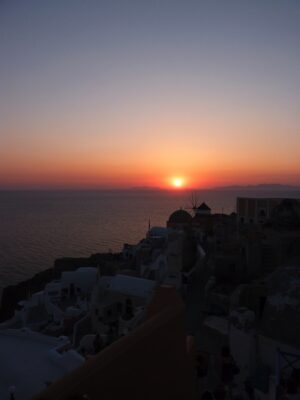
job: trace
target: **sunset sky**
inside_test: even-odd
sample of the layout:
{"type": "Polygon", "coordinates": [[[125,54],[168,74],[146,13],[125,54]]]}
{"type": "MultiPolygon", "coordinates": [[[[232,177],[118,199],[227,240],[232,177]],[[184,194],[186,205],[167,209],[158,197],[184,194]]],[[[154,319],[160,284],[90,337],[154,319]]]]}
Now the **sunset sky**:
{"type": "Polygon", "coordinates": [[[201,187],[278,182],[300,185],[300,2],[296,0],[225,0],[48,0],[1,0],[0,8],[0,188],[123,188],[141,186],[170,187],[180,178],[185,187],[201,187]]]}

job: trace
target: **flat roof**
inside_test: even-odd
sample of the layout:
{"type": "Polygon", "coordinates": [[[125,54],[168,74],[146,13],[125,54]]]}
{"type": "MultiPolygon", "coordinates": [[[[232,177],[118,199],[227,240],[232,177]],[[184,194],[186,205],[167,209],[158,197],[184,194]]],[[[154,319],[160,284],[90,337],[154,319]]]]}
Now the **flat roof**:
{"type": "Polygon", "coordinates": [[[150,295],[153,290],[155,289],[156,283],[155,281],[138,277],[131,276],[119,274],[111,277],[105,276],[101,277],[99,283],[102,284],[108,284],[107,289],[114,292],[118,292],[130,296],[140,297],[145,298],[150,295]]]}
{"type": "Polygon", "coordinates": [[[228,335],[229,331],[229,322],[227,318],[220,317],[214,316],[209,316],[204,320],[204,324],[208,327],[215,330],[224,335],[228,335]]]}
{"type": "Polygon", "coordinates": [[[9,388],[14,385],[16,389],[15,394],[17,400],[27,400],[31,399],[33,395],[38,393],[47,387],[46,382],[54,382],[71,370],[80,366],[83,361],[80,356],[75,353],[68,354],[67,360],[62,356],[54,351],[54,348],[67,343],[67,339],[54,338],[34,332],[21,330],[8,329],[0,331],[0,399],[9,399],[9,388]]]}

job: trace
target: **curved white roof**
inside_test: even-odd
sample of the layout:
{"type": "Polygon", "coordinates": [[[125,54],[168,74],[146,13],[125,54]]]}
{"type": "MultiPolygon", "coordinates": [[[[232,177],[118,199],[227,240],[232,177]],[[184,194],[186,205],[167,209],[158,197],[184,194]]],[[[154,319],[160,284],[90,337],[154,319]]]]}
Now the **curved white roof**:
{"type": "Polygon", "coordinates": [[[118,274],[112,277],[101,277],[99,284],[100,283],[104,282],[108,285],[107,289],[113,291],[119,292],[129,296],[135,296],[145,298],[149,296],[156,286],[156,282],[151,280],[136,277],[125,275],[118,274]]]}
{"type": "Polygon", "coordinates": [[[44,335],[28,330],[20,330],[8,329],[0,331],[0,399],[8,399],[9,388],[15,385],[15,396],[17,400],[29,400],[34,395],[46,388],[46,382],[54,382],[70,371],[80,366],[85,361],[79,354],[72,350],[61,353],[56,351],[57,347],[62,346],[69,341],[65,338],[56,338],[44,335]]]}

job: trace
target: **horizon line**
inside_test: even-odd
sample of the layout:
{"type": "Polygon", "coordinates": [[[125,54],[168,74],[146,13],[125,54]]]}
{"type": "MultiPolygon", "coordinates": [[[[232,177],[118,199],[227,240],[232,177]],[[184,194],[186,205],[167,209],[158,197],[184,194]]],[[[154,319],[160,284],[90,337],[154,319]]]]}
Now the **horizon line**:
{"type": "Polygon", "coordinates": [[[0,192],[7,191],[14,191],[12,192],[21,191],[80,191],[154,191],[183,192],[189,191],[208,190],[216,190],[255,189],[267,189],[271,190],[282,189],[292,189],[300,190],[300,185],[296,184],[272,183],[259,183],[255,184],[235,184],[200,187],[194,187],[174,188],[170,187],[150,186],[142,186],[120,187],[54,187],[56,186],[50,187],[5,187],[0,187],[0,192]]]}

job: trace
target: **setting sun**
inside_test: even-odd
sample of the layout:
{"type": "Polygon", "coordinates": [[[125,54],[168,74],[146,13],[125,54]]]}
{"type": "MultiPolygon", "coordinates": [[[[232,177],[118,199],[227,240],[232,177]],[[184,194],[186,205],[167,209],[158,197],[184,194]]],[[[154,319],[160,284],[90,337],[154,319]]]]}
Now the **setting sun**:
{"type": "Polygon", "coordinates": [[[173,187],[178,188],[182,188],[184,186],[184,182],[183,178],[177,177],[176,177],[172,179],[172,183],[173,187]]]}

